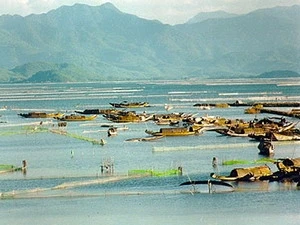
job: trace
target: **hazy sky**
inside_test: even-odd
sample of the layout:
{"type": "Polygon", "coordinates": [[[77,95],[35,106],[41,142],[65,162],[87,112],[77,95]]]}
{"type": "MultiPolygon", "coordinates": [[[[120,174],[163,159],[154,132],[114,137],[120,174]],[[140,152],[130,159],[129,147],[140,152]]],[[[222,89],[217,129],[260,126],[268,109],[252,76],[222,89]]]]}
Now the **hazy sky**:
{"type": "Polygon", "coordinates": [[[72,5],[76,3],[79,3],[91,5],[100,5],[106,2],[112,2],[117,8],[123,12],[137,15],[137,16],[148,19],[157,19],[164,23],[174,24],[183,23],[200,12],[207,12],[221,10],[232,13],[243,14],[261,8],[268,8],[278,6],[283,6],[300,5],[300,0],[108,0],[110,1],[104,0],[0,0],[0,15],[7,14],[12,14],[10,15],[18,14],[24,16],[34,13],[37,14],[43,13],[59,7],[63,5],[72,5]]]}

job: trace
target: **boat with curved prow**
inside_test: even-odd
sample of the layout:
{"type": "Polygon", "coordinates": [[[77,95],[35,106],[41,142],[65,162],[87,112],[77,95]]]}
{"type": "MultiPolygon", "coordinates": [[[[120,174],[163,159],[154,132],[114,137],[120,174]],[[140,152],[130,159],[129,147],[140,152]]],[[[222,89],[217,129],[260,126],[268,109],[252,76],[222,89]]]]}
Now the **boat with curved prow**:
{"type": "Polygon", "coordinates": [[[111,103],[109,104],[116,108],[135,108],[148,107],[150,106],[148,102],[130,102],[124,101],[120,103],[111,103]]]}
{"type": "Polygon", "coordinates": [[[124,141],[131,142],[135,142],[146,141],[144,142],[149,141],[154,141],[162,138],[165,136],[147,136],[149,137],[137,138],[133,138],[127,139],[124,141]]]}
{"type": "Polygon", "coordinates": [[[236,168],[232,170],[229,176],[224,176],[218,175],[214,173],[211,174],[211,177],[218,180],[225,181],[252,181],[259,180],[260,177],[270,176],[272,173],[271,169],[266,165],[262,165],[264,166],[251,167],[245,168],[236,168]]]}
{"type": "Polygon", "coordinates": [[[158,132],[147,130],[145,130],[146,133],[155,136],[184,136],[200,134],[201,132],[201,130],[200,129],[194,130],[193,127],[174,127],[170,128],[161,128],[158,132]]]}
{"type": "Polygon", "coordinates": [[[98,116],[96,115],[87,116],[81,115],[72,114],[70,115],[63,115],[65,116],[54,118],[62,121],[89,121],[93,120],[98,116]]]}
{"type": "Polygon", "coordinates": [[[64,115],[61,113],[54,113],[38,112],[30,112],[28,113],[19,113],[18,115],[23,117],[26,118],[52,118],[61,117],[64,115]]]}

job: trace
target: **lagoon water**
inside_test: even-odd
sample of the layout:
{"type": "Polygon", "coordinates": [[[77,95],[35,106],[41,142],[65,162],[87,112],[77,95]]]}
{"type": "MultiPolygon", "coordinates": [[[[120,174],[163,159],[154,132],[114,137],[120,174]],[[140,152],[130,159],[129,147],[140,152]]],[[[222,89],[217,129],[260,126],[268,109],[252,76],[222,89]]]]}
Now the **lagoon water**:
{"type": "MultiPolygon", "coordinates": [[[[169,112],[179,112],[190,113],[199,117],[208,115],[237,119],[252,120],[255,116],[259,119],[272,115],[265,114],[251,115],[244,114],[244,107],[216,108],[209,110],[201,110],[193,105],[197,103],[214,103],[242,101],[246,102],[265,101],[300,101],[299,81],[285,79],[268,81],[264,80],[209,80],[201,82],[178,82],[174,81],[154,82],[120,82],[41,84],[0,84],[0,128],[1,155],[0,164],[10,164],[21,166],[22,160],[26,159],[29,166],[25,175],[20,172],[0,174],[0,191],[2,195],[0,202],[0,216],[3,224],[72,224],[76,225],[90,224],[232,224],[299,224],[300,195],[295,183],[260,182],[246,183],[234,183],[234,191],[219,187],[214,187],[215,193],[209,193],[206,185],[192,186],[179,186],[180,183],[190,180],[208,180],[212,171],[227,175],[233,168],[245,165],[222,166],[222,161],[236,159],[253,161],[262,158],[258,154],[257,143],[245,138],[235,138],[222,136],[214,132],[205,132],[201,135],[184,137],[168,137],[152,142],[127,142],[126,139],[146,136],[145,129],[157,130],[161,127],[151,121],[141,123],[113,124],[118,127],[127,126],[128,130],[119,130],[117,136],[107,137],[107,128],[100,125],[108,125],[112,123],[100,115],[93,121],[79,122],[68,122],[67,127],[61,128],[74,136],[65,136],[46,131],[57,125],[57,121],[53,119],[30,119],[22,118],[17,114],[38,111],[72,113],[86,109],[98,108],[102,109],[111,108],[109,102],[134,101],[148,101],[152,107],[135,109],[138,113],[166,113],[165,104],[174,106],[169,112]],[[166,170],[183,166],[183,176],[177,176],[132,178],[128,176],[128,170],[143,169],[166,170]],[[100,167],[105,159],[114,163],[114,175],[101,174],[100,167]],[[104,146],[93,144],[86,140],[75,138],[75,135],[92,139],[104,139],[108,142],[104,146]],[[211,163],[212,157],[218,157],[218,168],[213,168],[211,163]],[[38,124],[43,121],[42,129],[38,124]]],[[[300,157],[300,142],[275,143],[275,158],[300,157]]],[[[268,164],[272,170],[277,170],[274,165],[268,164]]],[[[292,121],[300,120],[287,118],[292,121]]]]}

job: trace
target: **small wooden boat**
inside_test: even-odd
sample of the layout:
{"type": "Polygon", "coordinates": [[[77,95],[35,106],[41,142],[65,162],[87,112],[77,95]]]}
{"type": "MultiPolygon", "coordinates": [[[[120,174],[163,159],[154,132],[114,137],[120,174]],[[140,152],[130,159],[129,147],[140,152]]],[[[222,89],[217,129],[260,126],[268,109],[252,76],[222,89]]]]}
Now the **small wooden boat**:
{"type": "Polygon", "coordinates": [[[291,129],[291,130],[280,132],[275,132],[269,131],[271,132],[267,132],[263,135],[251,134],[248,135],[249,137],[254,139],[258,141],[260,141],[263,139],[269,139],[273,141],[295,141],[300,140],[300,131],[297,129],[291,129]]]}
{"type": "Polygon", "coordinates": [[[274,154],[274,147],[272,143],[271,144],[271,140],[267,139],[262,139],[259,144],[258,147],[259,150],[259,154],[267,156],[269,156],[273,154],[274,154]]]}
{"type": "Polygon", "coordinates": [[[110,103],[113,107],[120,108],[135,108],[148,107],[150,106],[148,102],[130,102],[124,101],[120,103],[110,103]]]}
{"type": "Polygon", "coordinates": [[[280,132],[288,131],[294,128],[297,124],[297,123],[290,122],[290,123],[285,124],[281,126],[278,130],[280,132]]]}
{"type": "Polygon", "coordinates": [[[296,171],[300,171],[300,158],[285,158],[287,159],[278,160],[278,162],[276,162],[276,165],[279,170],[286,173],[296,171]]]}
{"type": "Polygon", "coordinates": [[[110,115],[111,114],[115,115],[120,113],[122,111],[115,109],[86,109],[83,111],[75,111],[76,113],[83,114],[94,114],[92,115],[99,114],[106,114],[110,115]]]}
{"type": "Polygon", "coordinates": [[[133,142],[148,141],[154,141],[162,138],[165,136],[148,136],[150,137],[136,138],[127,139],[124,141],[133,142]]]}
{"type": "Polygon", "coordinates": [[[189,114],[179,113],[169,113],[167,114],[157,114],[153,115],[153,120],[158,124],[168,124],[172,122],[179,122],[185,120],[193,115],[189,114]]]}
{"type": "Polygon", "coordinates": [[[62,113],[54,113],[38,112],[31,112],[27,113],[21,113],[17,115],[27,118],[52,118],[64,116],[63,115],[62,113]]]}
{"type": "Polygon", "coordinates": [[[300,140],[300,134],[290,134],[278,133],[272,132],[271,135],[271,139],[274,141],[293,141],[300,140]]]}
{"type": "Polygon", "coordinates": [[[120,123],[140,122],[144,122],[152,119],[153,117],[153,115],[147,115],[143,113],[144,114],[136,114],[135,112],[131,112],[131,111],[129,112],[123,112],[119,114],[115,115],[105,115],[104,117],[113,122],[120,123]]]}
{"type": "Polygon", "coordinates": [[[236,168],[232,170],[229,176],[221,176],[214,173],[211,174],[211,177],[222,181],[252,181],[259,180],[259,178],[265,176],[269,176],[272,174],[271,170],[267,165],[263,165],[263,166],[254,167],[242,168],[236,168]]]}
{"type": "Polygon", "coordinates": [[[202,110],[210,110],[211,108],[209,104],[201,104],[203,105],[199,105],[199,109],[202,110]]]}
{"type": "Polygon", "coordinates": [[[157,132],[148,130],[144,131],[148,134],[155,136],[183,136],[199,134],[201,133],[201,129],[195,130],[191,127],[173,127],[171,128],[162,128],[157,132]]]}
{"type": "Polygon", "coordinates": [[[109,131],[107,132],[109,137],[112,136],[116,136],[117,134],[117,128],[115,127],[111,127],[107,130],[109,131]]]}
{"type": "Polygon", "coordinates": [[[254,108],[256,107],[253,107],[245,109],[244,113],[245,111],[245,114],[259,114],[261,110],[262,109],[254,108]]]}
{"type": "Polygon", "coordinates": [[[173,107],[172,105],[165,104],[164,108],[165,108],[166,111],[168,111],[174,108],[173,107]]]}
{"type": "Polygon", "coordinates": [[[70,115],[63,115],[65,116],[54,118],[62,121],[88,121],[93,120],[98,116],[96,115],[89,116],[79,115],[72,114],[70,115]]]}
{"type": "Polygon", "coordinates": [[[221,134],[224,135],[234,137],[248,137],[248,134],[246,133],[236,133],[235,131],[228,129],[215,129],[216,132],[221,134]]]}
{"type": "Polygon", "coordinates": [[[287,158],[285,159],[278,159],[277,163],[276,161],[275,163],[278,169],[279,170],[270,175],[261,177],[260,180],[264,180],[282,182],[300,182],[300,158],[287,158]]]}
{"type": "Polygon", "coordinates": [[[100,145],[105,145],[107,143],[104,139],[100,139],[100,143],[99,141],[100,145]]]}
{"type": "Polygon", "coordinates": [[[244,113],[245,112],[247,114],[256,114],[260,113],[262,108],[263,108],[263,105],[259,104],[257,104],[249,108],[245,109],[244,113]]]}

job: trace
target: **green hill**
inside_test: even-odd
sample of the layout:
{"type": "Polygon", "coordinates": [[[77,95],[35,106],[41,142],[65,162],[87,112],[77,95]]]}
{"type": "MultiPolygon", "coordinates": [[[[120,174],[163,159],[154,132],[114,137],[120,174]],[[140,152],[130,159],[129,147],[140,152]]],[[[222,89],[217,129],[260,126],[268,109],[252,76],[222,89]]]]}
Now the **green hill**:
{"type": "Polygon", "coordinates": [[[260,78],[291,78],[295,77],[296,78],[300,78],[300,74],[294,71],[284,70],[277,70],[279,71],[275,71],[267,72],[263,73],[258,76],[260,78]]]}
{"type": "Polygon", "coordinates": [[[199,23],[189,23],[173,26],[161,23],[155,20],[146,20],[120,11],[109,2],[100,6],[91,6],[80,4],[76,4],[72,6],[64,6],[44,14],[23,17],[5,15],[0,17],[0,69],[0,81],[21,81],[44,80],[81,81],[115,80],[160,79],[172,79],[216,77],[228,77],[255,76],[266,71],[283,70],[300,71],[299,59],[300,33],[300,6],[282,7],[255,11],[251,13],[230,18],[222,18],[206,20],[199,23]]]}

